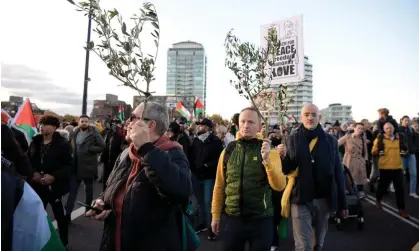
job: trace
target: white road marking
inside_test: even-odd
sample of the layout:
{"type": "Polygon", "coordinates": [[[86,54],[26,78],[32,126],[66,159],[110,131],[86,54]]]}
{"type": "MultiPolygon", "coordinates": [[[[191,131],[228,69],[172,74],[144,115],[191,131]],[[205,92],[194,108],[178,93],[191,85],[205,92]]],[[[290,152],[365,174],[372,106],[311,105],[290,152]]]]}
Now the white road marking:
{"type": "MultiPolygon", "coordinates": [[[[419,224],[417,224],[412,220],[401,217],[397,212],[398,210],[394,210],[390,210],[391,208],[395,209],[396,208],[392,207],[386,203],[382,203],[382,210],[387,213],[394,216],[404,222],[419,230],[419,224]],[[387,208],[387,206],[390,208],[390,209],[387,208]],[[393,211],[397,211],[395,212],[393,211]]],[[[375,205],[375,200],[374,200],[369,197],[373,197],[370,195],[364,199],[366,201],[373,205],[375,205]]],[[[411,217],[410,214],[409,217],[411,217]]]]}
{"type": "MultiPolygon", "coordinates": [[[[77,209],[73,211],[72,210],[71,216],[71,220],[73,220],[83,215],[84,215],[85,212],[85,208],[83,207],[81,207],[77,209]]],[[[52,224],[53,224],[56,229],[58,228],[57,223],[57,222],[55,219],[52,224]]]]}

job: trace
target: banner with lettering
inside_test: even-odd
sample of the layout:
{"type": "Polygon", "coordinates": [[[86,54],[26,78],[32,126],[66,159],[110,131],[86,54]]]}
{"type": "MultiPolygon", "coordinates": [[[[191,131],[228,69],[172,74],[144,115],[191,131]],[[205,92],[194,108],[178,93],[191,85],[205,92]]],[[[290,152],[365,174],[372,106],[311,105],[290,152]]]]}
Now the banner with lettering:
{"type": "Polygon", "coordinates": [[[303,24],[303,17],[301,15],[264,25],[261,26],[261,46],[266,48],[267,44],[266,38],[270,29],[276,29],[281,45],[272,70],[272,78],[271,85],[276,85],[289,83],[303,81],[305,76],[304,61],[303,24]]]}

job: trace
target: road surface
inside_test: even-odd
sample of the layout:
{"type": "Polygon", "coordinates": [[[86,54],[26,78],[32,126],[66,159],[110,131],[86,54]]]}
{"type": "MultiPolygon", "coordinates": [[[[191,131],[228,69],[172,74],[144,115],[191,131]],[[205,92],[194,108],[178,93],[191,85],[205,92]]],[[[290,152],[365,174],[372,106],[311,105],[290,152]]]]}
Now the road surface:
{"type": "MultiPolygon", "coordinates": [[[[365,212],[365,229],[361,231],[357,229],[357,225],[355,221],[349,220],[341,231],[336,230],[335,225],[329,225],[329,231],[326,238],[324,251],[373,251],[377,250],[384,251],[410,251],[415,244],[419,242],[419,199],[408,198],[407,206],[411,218],[407,220],[400,218],[395,210],[395,204],[394,195],[390,193],[383,203],[383,210],[376,209],[374,205],[375,199],[371,193],[367,198],[363,200],[363,204],[365,212]]],[[[73,216],[80,216],[74,219],[69,231],[69,242],[72,251],[77,251],[98,250],[102,232],[102,223],[81,216],[83,210],[76,207],[73,216]]],[[[222,235],[218,241],[212,242],[206,240],[205,233],[201,233],[201,245],[198,251],[211,251],[222,250],[222,235]]],[[[280,250],[293,250],[294,246],[291,231],[289,237],[281,242],[280,250]]],[[[81,185],[78,196],[78,200],[84,201],[84,187],[81,185]]],[[[101,190],[101,184],[96,184],[95,189],[95,196],[98,196],[101,190]]],[[[53,218],[50,208],[48,211],[49,215],[53,218]]]]}

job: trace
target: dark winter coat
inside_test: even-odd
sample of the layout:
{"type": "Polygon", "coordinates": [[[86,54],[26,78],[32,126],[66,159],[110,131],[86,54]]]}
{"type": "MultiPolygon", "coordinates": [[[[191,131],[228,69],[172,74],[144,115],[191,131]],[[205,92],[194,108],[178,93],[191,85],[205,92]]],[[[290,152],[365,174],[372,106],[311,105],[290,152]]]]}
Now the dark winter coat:
{"type": "Polygon", "coordinates": [[[339,156],[337,139],[333,136],[328,134],[322,130],[318,130],[318,141],[312,153],[309,152],[309,144],[304,133],[302,124],[290,134],[287,143],[287,155],[282,161],[282,170],[285,175],[295,171],[298,166],[299,172],[295,188],[294,203],[299,204],[305,204],[310,205],[317,194],[325,196],[330,203],[332,210],[339,210],[347,209],[344,184],[343,168],[339,156]],[[315,164],[310,161],[310,154],[314,154],[315,164]],[[307,146],[302,148],[303,144],[307,146]]]}
{"type": "MultiPolygon", "coordinates": [[[[64,138],[58,132],[54,132],[51,143],[43,160],[43,164],[42,165],[40,156],[41,150],[41,146],[43,143],[43,135],[38,135],[34,136],[29,149],[29,156],[32,164],[33,172],[48,174],[52,175],[55,179],[51,186],[51,193],[58,199],[69,191],[69,186],[71,171],[73,165],[72,152],[72,148],[69,142],[64,138]]],[[[37,193],[46,187],[44,185],[32,182],[32,186],[37,193]]]]}
{"type": "Polygon", "coordinates": [[[190,152],[190,164],[192,173],[200,180],[211,179],[215,179],[218,162],[220,155],[223,150],[223,146],[221,141],[213,132],[205,139],[203,143],[198,137],[194,139],[190,152]]]}
{"type": "Polygon", "coordinates": [[[75,169],[76,175],[78,180],[87,179],[93,178],[97,176],[98,157],[100,153],[102,153],[105,148],[105,143],[97,128],[93,126],[89,126],[88,131],[88,135],[85,137],[83,142],[80,147],[77,147],[76,141],[78,133],[80,132],[80,127],[76,127],[73,132],[72,139],[75,149],[74,155],[75,159],[75,169]]]}
{"type": "MultiPolygon", "coordinates": [[[[141,166],[147,166],[147,170],[156,173],[153,179],[148,178],[144,169],[139,172],[127,189],[123,202],[121,228],[121,250],[128,251],[176,251],[181,250],[180,233],[181,226],[180,222],[181,216],[179,205],[187,202],[189,197],[192,193],[191,177],[187,159],[180,146],[163,151],[154,146],[142,158],[141,166]]],[[[129,148],[121,153],[107,182],[107,188],[101,196],[107,206],[113,210],[113,204],[116,193],[121,186],[125,185],[132,168],[132,162],[129,156],[129,148]]],[[[113,211],[105,220],[103,235],[100,251],[114,251],[114,241],[116,218],[113,211]]]]}

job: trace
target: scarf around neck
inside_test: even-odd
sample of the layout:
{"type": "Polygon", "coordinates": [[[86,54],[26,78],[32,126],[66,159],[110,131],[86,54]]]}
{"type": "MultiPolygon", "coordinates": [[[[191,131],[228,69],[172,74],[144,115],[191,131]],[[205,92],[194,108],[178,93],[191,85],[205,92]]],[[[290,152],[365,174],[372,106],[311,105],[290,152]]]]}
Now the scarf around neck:
{"type": "MultiPolygon", "coordinates": [[[[132,166],[131,172],[128,178],[127,183],[127,187],[132,181],[138,173],[142,170],[141,159],[137,152],[138,150],[135,148],[133,143],[132,142],[128,149],[129,157],[132,162],[131,166],[132,166]]],[[[169,137],[164,135],[154,142],[153,141],[153,145],[163,151],[166,151],[170,149],[178,147],[178,148],[182,149],[182,146],[178,143],[169,139],[169,137]]]]}
{"type": "Polygon", "coordinates": [[[301,203],[311,203],[314,197],[314,188],[318,186],[330,186],[329,179],[331,175],[331,170],[330,168],[332,165],[331,161],[334,161],[329,145],[326,134],[319,125],[315,130],[307,130],[302,124],[299,130],[300,130],[301,135],[297,144],[297,149],[296,158],[298,162],[299,170],[299,182],[300,190],[303,191],[299,199],[301,203]],[[309,144],[315,137],[319,138],[312,152],[310,152],[309,144]],[[325,184],[317,183],[318,181],[325,182],[325,184]],[[311,162],[312,158],[314,159],[314,163],[311,162]]]}
{"type": "Polygon", "coordinates": [[[198,139],[203,142],[208,138],[211,133],[212,132],[208,132],[198,135],[198,139]]]}

